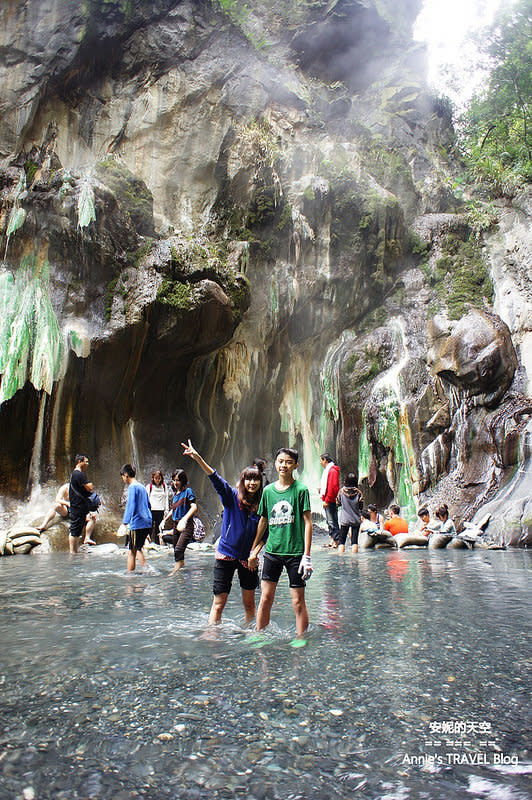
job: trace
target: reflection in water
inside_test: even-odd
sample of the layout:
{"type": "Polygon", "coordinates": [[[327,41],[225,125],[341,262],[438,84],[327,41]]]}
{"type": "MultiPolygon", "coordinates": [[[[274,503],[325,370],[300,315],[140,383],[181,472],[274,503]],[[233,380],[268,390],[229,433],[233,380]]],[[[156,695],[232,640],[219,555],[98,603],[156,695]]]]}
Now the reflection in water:
{"type": "Polygon", "coordinates": [[[285,577],[279,588],[271,630],[258,640],[243,628],[238,590],[229,597],[226,621],[214,631],[206,627],[211,598],[212,555],[192,552],[186,569],[170,580],[164,560],[151,560],[149,573],[127,577],[122,556],[69,558],[65,553],[2,560],[2,721],[4,750],[0,763],[3,797],[17,797],[30,787],[38,798],[228,798],[390,798],[460,799],[466,797],[526,798],[530,771],[530,675],[532,671],[530,582],[532,563],[529,552],[377,552],[342,558],[319,551],[314,554],[315,572],[307,588],[312,625],[305,648],[293,649],[293,615],[285,577]],[[453,721],[470,725],[467,747],[457,732],[435,744],[435,729],[453,721]],[[436,755],[486,753],[487,763],[437,763],[436,755]],[[492,763],[495,751],[520,759],[517,764],[492,763]]]}

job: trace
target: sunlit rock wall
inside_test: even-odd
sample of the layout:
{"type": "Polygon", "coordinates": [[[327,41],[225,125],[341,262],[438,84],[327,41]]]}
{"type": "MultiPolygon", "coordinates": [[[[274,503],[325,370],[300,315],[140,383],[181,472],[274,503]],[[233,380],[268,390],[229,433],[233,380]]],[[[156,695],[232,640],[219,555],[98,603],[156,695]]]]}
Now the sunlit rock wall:
{"type": "MultiPolygon", "coordinates": [[[[329,449],[344,469],[357,471],[367,499],[387,504],[395,495],[410,516],[421,499],[447,500],[458,517],[469,514],[495,494],[517,463],[527,417],[526,370],[530,360],[529,317],[520,253],[510,260],[507,243],[515,228],[509,209],[495,209],[500,225],[480,230],[453,191],[452,132],[447,108],[425,90],[423,53],[410,39],[418,2],[265,2],[233,6],[226,12],[209,0],[138,2],[11,1],[0,10],[0,174],[2,247],[0,357],[1,482],[6,491],[20,493],[38,481],[65,477],[76,451],[90,452],[94,481],[111,492],[120,463],[132,459],[144,473],[181,464],[179,442],[190,435],[206,457],[232,480],[256,454],[270,458],[280,444],[292,444],[301,450],[303,474],[313,491],[319,482],[319,453],[329,449]]],[[[527,198],[519,206],[520,248],[529,233],[527,198]]]]}

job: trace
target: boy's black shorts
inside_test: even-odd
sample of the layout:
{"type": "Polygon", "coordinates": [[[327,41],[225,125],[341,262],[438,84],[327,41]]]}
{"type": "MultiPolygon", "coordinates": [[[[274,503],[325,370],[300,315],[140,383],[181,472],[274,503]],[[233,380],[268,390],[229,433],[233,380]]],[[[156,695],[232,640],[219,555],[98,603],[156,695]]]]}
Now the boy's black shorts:
{"type": "Polygon", "coordinates": [[[302,578],[300,573],[298,572],[301,561],[301,555],[295,556],[279,556],[265,552],[262,574],[262,580],[278,583],[280,577],[284,566],[288,574],[290,588],[305,588],[305,583],[302,578]]]}
{"type": "Polygon", "coordinates": [[[137,530],[131,530],[129,537],[129,549],[133,552],[140,551],[143,547],[147,538],[151,531],[151,529],[141,529],[137,530]]]}
{"type": "Polygon", "coordinates": [[[258,570],[252,571],[245,567],[238,560],[231,560],[215,559],[214,571],[213,590],[214,595],[225,593],[229,594],[235,570],[238,570],[239,581],[242,589],[247,590],[255,590],[258,586],[258,570]]]}

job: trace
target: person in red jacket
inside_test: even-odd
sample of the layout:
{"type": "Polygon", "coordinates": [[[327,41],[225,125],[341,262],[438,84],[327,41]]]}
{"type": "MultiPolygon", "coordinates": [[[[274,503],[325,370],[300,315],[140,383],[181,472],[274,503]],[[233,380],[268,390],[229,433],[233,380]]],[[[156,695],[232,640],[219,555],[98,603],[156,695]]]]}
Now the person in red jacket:
{"type": "Polygon", "coordinates": [[[329,453],[322,453],[320,460],[323,470],[319,492],[322,500],[330,537],[330,546],[337,548],[339,537],[338,512],[336,501],[340,489],[339,480],[340,470],[339,466],[335,465],[329,453]]]}

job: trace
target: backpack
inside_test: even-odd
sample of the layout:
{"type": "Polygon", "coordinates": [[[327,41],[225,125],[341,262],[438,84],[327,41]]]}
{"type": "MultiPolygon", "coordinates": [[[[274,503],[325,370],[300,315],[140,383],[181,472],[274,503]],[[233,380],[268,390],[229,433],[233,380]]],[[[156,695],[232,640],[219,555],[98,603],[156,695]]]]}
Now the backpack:
{"type": "Polygon", "coordinates": [[[197,516],[193,516],[193,528],[194,526],[193,535],[193,540],[197,542],[201,542],[205,539],[206,533],[206,529],[204,524],[197,516]]]}
{"type": "Polygon", "coordinates": [[[83,495],[73,486],[70,480],[70,487],[74,493],[86,501],[89,512],[97,512],[101,503],[101,499],[97,492],[93,491],[87,498],[83,495]]]}
{"type": "Polygon", "coordinates": [[[92,492],[90,496],[87,499],[89,510],[89,512],[93,512],[98,511],[99,507],[101,504],[101,500],[99,496],[96,492],[92,492]]]}

